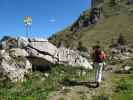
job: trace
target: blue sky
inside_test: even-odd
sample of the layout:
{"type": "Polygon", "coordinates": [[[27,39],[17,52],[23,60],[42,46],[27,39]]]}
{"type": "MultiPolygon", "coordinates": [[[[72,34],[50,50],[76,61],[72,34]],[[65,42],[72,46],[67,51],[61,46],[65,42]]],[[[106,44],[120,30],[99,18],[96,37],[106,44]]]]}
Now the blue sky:
{"type": "Polygon", "coordinates": [[[3,35],[20,36],[25,36],[25,29],[23,20],[25,16],[32,16],[33,21],[31,29],[31,33],[30,36],[33,37],[48,37],[52,35],[53,33],[57,32],[70,25],[77,19],[81,12],[85,10],[89,7],[90,3],[90,0],[0,0],[0,37],[5,36],[3,35]]]}

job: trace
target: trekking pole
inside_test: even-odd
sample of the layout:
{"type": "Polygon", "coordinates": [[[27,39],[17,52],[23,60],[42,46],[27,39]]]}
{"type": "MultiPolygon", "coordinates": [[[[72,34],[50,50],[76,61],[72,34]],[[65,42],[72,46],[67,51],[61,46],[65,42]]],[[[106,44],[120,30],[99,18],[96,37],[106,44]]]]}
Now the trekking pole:
{"type": "Polygon", "coordinates": [[[96,82],[96,78],[97,72],[97,68],[95,67],[98,67],[94,65],[94,82],[96,82]]]}

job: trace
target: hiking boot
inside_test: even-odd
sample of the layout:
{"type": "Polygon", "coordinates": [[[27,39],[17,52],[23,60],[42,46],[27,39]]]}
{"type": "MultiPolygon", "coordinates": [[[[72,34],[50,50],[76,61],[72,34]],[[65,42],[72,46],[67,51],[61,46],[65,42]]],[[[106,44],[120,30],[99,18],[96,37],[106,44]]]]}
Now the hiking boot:
{"type": "Polygon", "coordinates": [[[98,82],[96,82],[96,87],[97,89],[100,85],[100,83],[98,82]]]}

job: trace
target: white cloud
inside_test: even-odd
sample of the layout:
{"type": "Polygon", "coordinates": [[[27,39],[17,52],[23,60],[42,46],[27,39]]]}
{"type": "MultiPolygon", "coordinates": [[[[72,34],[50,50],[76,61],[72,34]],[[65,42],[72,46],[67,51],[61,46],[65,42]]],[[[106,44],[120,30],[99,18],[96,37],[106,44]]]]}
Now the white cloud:
{"type": "Polygon", "coordinates": [[[49,22],[51,23],[55,23],[57,21],[54,19],[50,19],[49,22]]]}

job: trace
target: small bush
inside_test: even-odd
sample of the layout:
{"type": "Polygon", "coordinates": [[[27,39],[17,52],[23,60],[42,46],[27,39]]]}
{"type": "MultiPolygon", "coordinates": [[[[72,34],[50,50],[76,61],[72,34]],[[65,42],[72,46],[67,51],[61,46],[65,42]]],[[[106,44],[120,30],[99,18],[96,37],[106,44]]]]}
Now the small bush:
{"type": "Polygon", "coordinates": [[[115,92],[125,92],[129,90],[129,87],[125,80],[126,79],[121,79],[118,83],[117,88],[116,86],[115,92]]]}
{"type": "Polygon", "coordinates": [[[125,45],[126,43],[125,38],[121,32],[118,37],[117,44],[120,45],[125,45]]]}
{"type": "Polygon", "coordinates": [[[78,47],[77,50],[85,52],[87,52],[87,49],[84,45],[83,47],[83,43],[81,41],[78,43],[78,47]]]}
{"type": "Polygon", "coordinates": [[[62,98],[59,98],[59,100],[65,100],[64,97],[60,97],[62,98]]]}
{"type": "Polygon", "coordinates": [[[95,96],[94,95],[93,100],[109,100],[109,96],[102,94],[103,95],[95,96]]]}
{"type": "Polygon", "coordinates": [[[110,5],[111,7],[117,5],[117,1],[115,0],[110,0],[110,5]]]}

